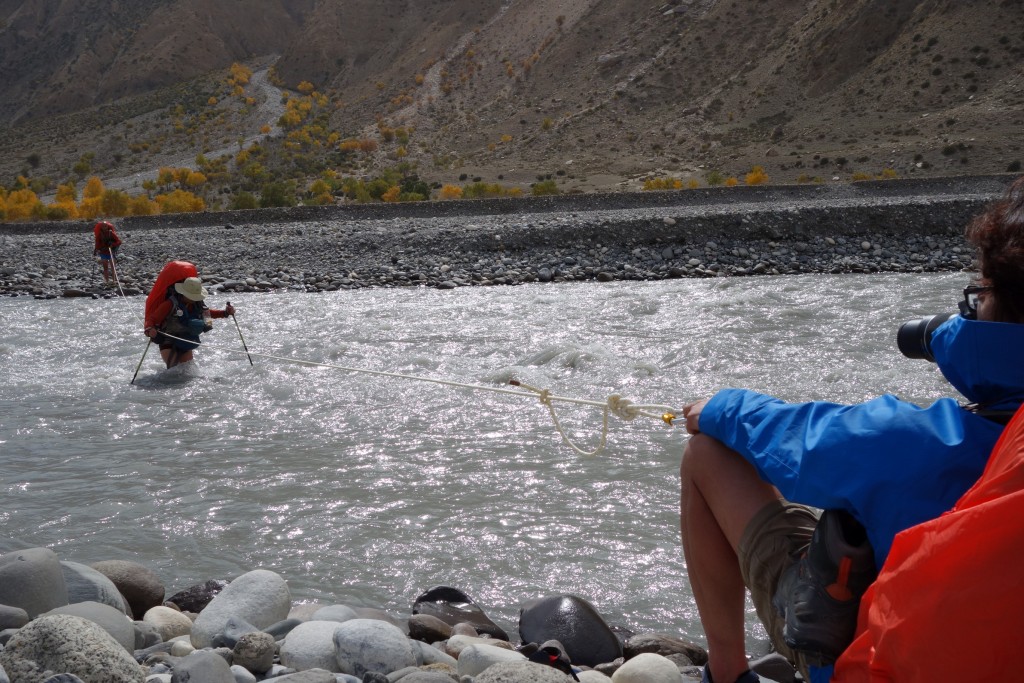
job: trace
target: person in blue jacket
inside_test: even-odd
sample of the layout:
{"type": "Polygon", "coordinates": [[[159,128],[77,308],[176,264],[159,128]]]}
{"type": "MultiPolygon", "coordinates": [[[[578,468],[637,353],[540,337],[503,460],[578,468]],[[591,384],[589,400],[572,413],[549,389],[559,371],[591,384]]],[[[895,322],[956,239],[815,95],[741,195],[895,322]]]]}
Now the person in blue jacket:
{"type": "MultiPolygon", "coordinates": [[[[710,398],[684,406],[686,429],[691,434],[681,464],[681,532],[687,571],[707,641],[709,659],[703,680],[718,683],[752,683],[760,678],[750,670],[745,651],[745,590],[750,589],[752,602],[777,651],[814,681],[829,679],[832,666],[809,659],[787,646],[783,632],[787,621],[773,601],[782,577],[805,571],[792,569],[808,551],[821,509],[842,511],[861,524],[880,568],[897,532],[942,514],[977,480],[1006,422],[999,417],[1013,412],[1024,399],[1024,177],[1012,183],[1005,196],[971,222],[966,239],[976,248],[979,278],[965,289],[961,311],[931,332],[929,349],[945,378],[972,403],[964,407],[949,397],[922,408],[889,395],[852,406],[823,402],[791,403],[743,389],[723,389],[710,398]]],[[[829,585],[829,598],[839,602],[849,599],[837,585],[829,585]]]]}

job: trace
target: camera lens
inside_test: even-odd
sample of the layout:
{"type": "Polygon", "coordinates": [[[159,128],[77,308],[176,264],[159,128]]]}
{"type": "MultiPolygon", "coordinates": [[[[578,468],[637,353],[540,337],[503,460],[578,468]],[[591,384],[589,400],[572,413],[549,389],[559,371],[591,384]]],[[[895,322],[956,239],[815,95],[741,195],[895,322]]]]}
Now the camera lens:
{"type": "Polygon", "coordinates": [[[935,362],[931,347],[931,337],[935,329],[958,314],[954,312],[929,316],[907,322],[900,326],[897,333],[897,347],[904,356],[914,359],[924,359],[935,362]]]}

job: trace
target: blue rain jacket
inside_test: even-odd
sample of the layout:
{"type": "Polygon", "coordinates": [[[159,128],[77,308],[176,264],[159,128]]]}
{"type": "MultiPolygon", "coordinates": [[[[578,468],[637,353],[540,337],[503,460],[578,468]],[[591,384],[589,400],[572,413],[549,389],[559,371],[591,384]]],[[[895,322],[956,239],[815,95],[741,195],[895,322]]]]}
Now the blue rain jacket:
{"type": "MultiPolygon", "coordinates": [[[[944,398],[923,409],[889,394],[855,406],[818,402],[792,404],[748,390],[726,389],[715,394],[704,407],[699,418],[700,431],[719,440],[751,462],[764,480],[776,486],[788,500],[820,508],[838,508],[850,512],[864,525],[875,552],[877,567],[883,564],[896,533],[947,511],[978,478],[1004,425],[962,409],[954,399],[944,398]]],[[[932,351],[943,374],[969,401],[995,408],[1015,409],[1024,398],[1024,324],[983,322],[955,316],[934,331],[931,341],[932,351]]]]}

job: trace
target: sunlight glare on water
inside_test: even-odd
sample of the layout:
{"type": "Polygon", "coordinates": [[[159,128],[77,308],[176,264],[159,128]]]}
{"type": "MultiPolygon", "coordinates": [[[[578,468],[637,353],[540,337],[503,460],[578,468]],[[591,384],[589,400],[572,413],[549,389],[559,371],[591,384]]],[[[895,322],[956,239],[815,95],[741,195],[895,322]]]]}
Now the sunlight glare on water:
{"type": "MultiPolygon", "coordinates": [[[[636,630],[666,630],[701,638],[678,539],[678,464],[686,433],[649,418],[611,419],[606,451],[584,459],[562,443],[546,410],[536,399],[348,371],[342,367],[412,375],[505,390],[511,377],[561,396],[600,401],[615,392],[635,402],[679,406],[728,386],[746,387],[793,400],[815,399],[854,402],[889,392],[922,404],[953,393],[932,364],[902,358],[895,346],[896,328],[911,318],[953,310],[964,274],[933,275],[801,276],[426,290],[363,290],[320,295],[287,293],[231,296],[255,366],[250,366],[231,320],[217,320],[191,368],[163,372],[157,351],[150,348],[134,385],[129,384],[147,342],[139,330],[143,299],[34,301],[22,298],[0,300],[4,334],[0,344],[0,486],[5,547],[48,546],[69,561],[129,559],[154,568],[172,592],[211,578],[232,578],[257,567],[285,576],[295,599],[379,606],[405,616],[418,593],[440,583],[462,588],[512,634],[522,602],[559,592],[588,598],[611,622],[636,630]],[[328,367],[273,360],[260,354],[325,363],[328,367]]],[[[586,450],[596,445],[602,427],[599,408],[555,403],[569,437],[586,450]]]]}

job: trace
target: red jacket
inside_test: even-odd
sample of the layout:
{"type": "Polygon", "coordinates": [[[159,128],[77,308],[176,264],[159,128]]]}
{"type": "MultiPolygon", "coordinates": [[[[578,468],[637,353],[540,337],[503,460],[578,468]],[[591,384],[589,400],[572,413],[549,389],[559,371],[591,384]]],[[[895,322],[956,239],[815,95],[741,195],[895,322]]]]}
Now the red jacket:
{"type": "Polygon", "coordinates": [[[109,223],[101,221],[94,225],[94,254],[110,254],[112,249],[117,249],[122,243],[113,226],[109,223]],[[109,234],[104,236],[103,232],[103,226],[109,226],[109,234]]]}
{"type": "Polygon", "coordinates": [[[1019,680],[1023,669],[1019,653],[1024,606],[1024,408],[1019,409],[997,443],[980,479],[964,494],[952,510],[935,519],[907,529],[897,535],[881,572],[861,602],[857,637],[836,663],[832,681],[847,683],[894,681],[911,682],[1019,680]]]}

